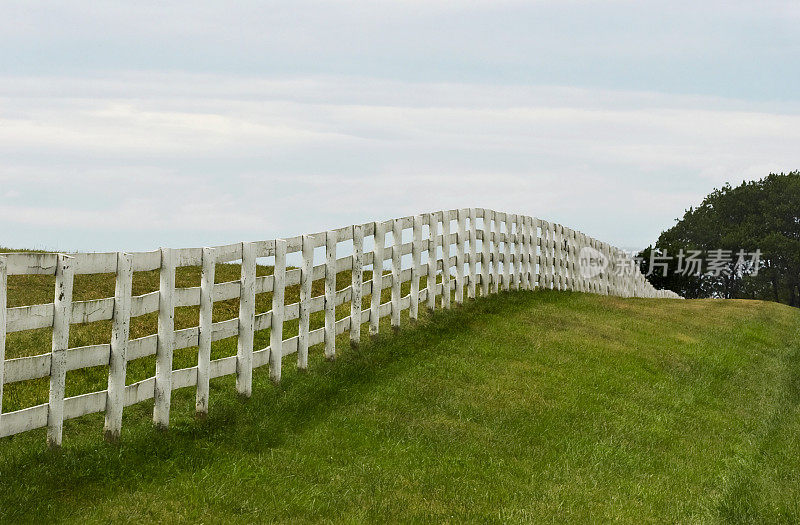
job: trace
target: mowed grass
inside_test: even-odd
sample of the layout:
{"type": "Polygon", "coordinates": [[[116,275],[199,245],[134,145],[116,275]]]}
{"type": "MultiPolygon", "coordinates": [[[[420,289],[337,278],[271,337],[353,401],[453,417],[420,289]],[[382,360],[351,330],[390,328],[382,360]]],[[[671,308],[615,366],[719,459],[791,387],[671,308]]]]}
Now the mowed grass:
{"type": "Polygon", "coordinates": [[[286,358],[283,381],[275,387],[263,368],[255,372],[252,399],[238,399],[231,377],[213,380],[208,420],[195,421],[193,388],[174,392],[171,428],[164,434],[151,429],[152,402],[126,408],[121,445],[103,443],[101,414],[66,422],[62,452],[45,450],[43,429],[0,441],[0,521],[141,522],[189,521],[243,523],[258,521],[297,522],[567,522],[572,521],[793,522],[800,519],[800,337],[800,311],[782,305],[752,301],[624,299],[566,292],[541,291],[503,293],[430,315],[413,327],[407,324],[350,350],[342,338],[336,362],[322,360],[320,347],[313,348],[309,372],[296,372],[292,358],[286,358]]]}

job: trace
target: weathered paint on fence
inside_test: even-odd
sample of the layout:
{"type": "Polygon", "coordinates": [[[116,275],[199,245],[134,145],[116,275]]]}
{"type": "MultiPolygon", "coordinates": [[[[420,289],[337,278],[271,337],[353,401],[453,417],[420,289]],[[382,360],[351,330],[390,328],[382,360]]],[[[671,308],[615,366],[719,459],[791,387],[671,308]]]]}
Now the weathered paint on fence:
{"type": "Polygon", "coordinates": [[[235,374],[237,392],[248,397],[252,392],[252,369],[269,364],[271,380],[281,381],[282,356],[297,352],[297,368],[307,368],[309,347],[323,343],[325,358],[335,357],[335,337],[349,329],[352,344],[359,344],[362,322],[369,322],[370,334],[378,334],[381,317],[390,317],[392,327],[400,327],[400,312],[407,309],[411,320],[417,319],[420,302],[433,309],[440,294],[442,308],[450,308],[451,293],[456,304],[463,304],[465,287],[468,298],[508,289],[556,288],[624,296],[678,298],[673,292],[653,289],[626,253],[574,230],[531,217],[475,208],[445,211],[359,225],[285,239],[234,244],[210,248],[173,250],[169,248],[144,253],[72,254],[0,254],[0,437],[46,426],[49,445],[60,446],[64,419],[105,411],[104,437],[112,442],[120,438],[123,407],[154,398],[153,422],[159,428],[168,428],[172,389],[196,386],[196,411],[201,417],[208,412],[209,379],[235,374]],[[7,275],[48,274],[56,276],[54,303],[7,308],[7,275]],[[49,376],[50,392],[48,403],[2,414],[3,385],[49,376]],[[52,351],[47,354],[5,360],[6,333],[52,326],[52,351]],[[115,297],[86,301],[71,301],[74,274],[116,273],[115,297]],[[108,364],[108,389],[65,398],[66,371],[108,364]],[[91,322],[112,319],[111,343],[68,348],[70,324],[91,322]],[[131,385],[125,385],[127,363],[137,358],[156,355],[155,376],[131,385]],[[581,248],[596,248],[609,261],[609,268],[590,279],[579,271],[581,248]],[[132,273],[149,270],[160,270],[159,291],[132,297],[132,273]],[[158,333],[130,340],[130,317],[158,312],[158,333]],[[200,287],[175,289],[175,266],[202,266],[200,287]],[[175,331],[174,307],[200,305],[199,326],[175,331]],[[241,259],[241,280],[215,284],[215,264],[241,259]],[[213,323],[213,302],[239,299],[239,318],[213,323]],[[211,341],[238,336],[237,355],[211,360],[211,341]],[[197,366],[173,371],[173,351],[197,345],[197,366]],[[274,256],[274,275],[256,277],[256,258],[274,256]],[[272,311],[255,315],[255,295],[272,291],[272,311]],[[269,348],[253,349],[254,332],[270,329],[269,348]],[[283,340],[283,322],[299,318],[298,336],[283,340]],[[285,287],[298,285],[300,289],[300,304],[285,305],[285,287]],[[310,315],[324,310],[325,328],[309,331],[310,315]],[[336,290],[336,274],[352,269],[351,286],[336,290]],[[302,252],[301,269],[286,269],[286,254],[302,252]],[[337,243],[352,241],[352,254],[337,260],[337,243]],[[312,281],[325,278],[324,296],[312,296],[312,281]],[[350,302],[350,316],[335,320],[336,306],[350,302]],[[325,265],[314,266],[314,248],[325,247],[325,265]],[[373,236],[373,252],[363,253],[363,238],[373,236]],[[363,282],[363,266],[372,264],[373,274],[370,282],[363,282]],[[369,310],[361,311],[362,294],[372,294],[369,310]],[[391,301],[381,305],[380,291],[390,287],[391,301]],[[411,254],[411,268],[402,268],[402,256],[411,254]],[[401,284],[410,280],[410,294],[401,296],[401,284]],[[384,260],[391,259],[391,274],[383,275],[384,260]],[[392,246],[384,246],[387,228],[392,231],[392,246]],[[403,231],[411,228],[411,242],[403,243],[403,231]],[[427,287],[421,288],[423,275],[427,275],[427,287]],[[423,237],[423,226],[428,224],[428,237],[423,237]],[[456,230],[451,233],[451,221],[456,221],[456,230]],[[611,271],[626,267],[624,274],[611,271]]]}

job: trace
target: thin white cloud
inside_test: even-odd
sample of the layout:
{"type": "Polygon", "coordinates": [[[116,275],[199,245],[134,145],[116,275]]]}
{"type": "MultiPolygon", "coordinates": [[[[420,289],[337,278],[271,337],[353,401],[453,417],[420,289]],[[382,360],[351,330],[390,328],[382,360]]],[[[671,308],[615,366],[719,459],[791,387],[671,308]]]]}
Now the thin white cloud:
{"type": "Polygon", "coordinates": [[[74,78],[19,78],[0,82],[0,197],[0,224],[4,225],[3,245],[67,245],[74,249],[149,249],[159,245],[197,245],[290,235],[363,221],[450,207],[485,206],[549,217],[623,245],[645,245],[687,207],[726,180],[735,182],[799,167],[800,115],[791,109],[730,99],[569,88],[410,83],[340,77],[247,78],[160,74],[155,81],[151,75],[127,73],[98,80],[74,78]],[[121,234],[111,240],[98,234],[117,231],[121,234]]]}

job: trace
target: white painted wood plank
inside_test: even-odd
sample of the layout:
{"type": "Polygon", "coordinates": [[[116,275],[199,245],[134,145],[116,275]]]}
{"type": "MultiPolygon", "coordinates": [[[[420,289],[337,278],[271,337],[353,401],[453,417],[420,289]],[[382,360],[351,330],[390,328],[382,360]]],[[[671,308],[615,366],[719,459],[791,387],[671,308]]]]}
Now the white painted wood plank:
{"type": "Polygon", "coordinates": [[[383,223],[375,222],[374,229],[373,266],[370,317],[370,323],[369,330],[371,335],[379,334],[379,311],[383,281],[382,277],[383,273],[383,267],[385,240],[385,227],[383,223]]]}
{"type": "MultiPolygon", "coordinates": [[[[323,328],[315,329],[309,333],[309,344],[312,346],[318,344],[324,343],[324,326],[323,328]]],[[[368,314],[370,312],[364,312],[368,314]]]]}
{"type": "Polygon", "coordinates": [[[285,299],[286,251],[286,241],[278,238],[275,242],[274,273],[274,285],[272,301],[272,314],[270,334],[270,379],[274,382],[279,382],[281,378],[282,362],[281,344],[283,339],[284,305],[285,299]]]}
{"type": "MultiPolygon", "coordinates": [[[[255,288],[256,288],[256,294],[265,293],[271,292],[273,288],[273,279],[274,279],[272,275],[268,275],[266,276],[257,276],[255,288]]],[[[215,303],[217,300],[215,296],[215,298],[215,303]]]]}
{"type": "Polygon", "coordinates": [[[297,350],[297,335],[288,339],[285,339],[282,343],[282,354],[284,357],[288,355],[294,354],[297,350]]]}
{"type": "Polygon", "coordinates": [[[64,420],[76,418],[85,415],[104,411],[107,407],[107,402],[108,392],[104,390],[67,398],[64,401],[64,420]]]}
{"type": "MultiPolygon", "coordinates": [[[[217,246],[213,247],[217,263],[221,263],[242,259],[242,242],[232,243],[232,244],[217,246]]],[[[265,255],[259,254],[259,256],[267,256],[265,255]]]]}
{"type": "Polygon", "coordinates": [[[336,231],[332,230],[326,233],[326,273],[324,289],[325,295],[325,343],[324,354],[327,359],[334,359],[336,352],[335,346],[336,340],[335,334],[336,296],[336,256],[338,235],[336,231]]]}
{"type": "Polygon", "coordinates": [[[196,393],[195,406],[196,415],[201,418],[205,417],[208,413],[210,382],[211,347],[213,330],[213,295],[215,287],[216,252],[214,248],[207,247],[202,249],[202,263],[200,293],[200,304],[198,336],[197,387],[196,393]]]}
{"type": "Polygon", "coordinates": [[[551,263],[550,254],[550,236],[549,225],[546,221],[542,221],[540,241],[541,257],[541,261],[543,280],[543,286],[546,290],[550,288],[551,263]]]}
{"type": "Polygon", "coordinates": [[[46,304],[42,304],[13,307],[7,309],[6,329],[7,333],[12,333],[25,330],[35,329],[52,326],[54,305],[52,302],[46,304]]]}
{"type": "Polygon", "coordinates": [[[399,219],[395,219],[392,224],[393,245],[391,274],[392,278],[391,291],[391,301],[392,305],[391,322],[391,326],[396,329],[400,328],[401,310],[400,302],[401,298],[401,265],[402,227],[402,221],[399,219]]]}
{"type": "Polygon", "coordinates": [[[413,321],[418,321],[420,284],[422,272],[421,262],[422,242],[422,231],[423,219],[422,215],[416,215],[413,220],[412,229],[412,258],[410,294],[411,298],[409,312],[409,319],[413,321]]]}
{"type": "Polygon", "coordinates": [[[105,410],[104,437],[106,441],[115,442],[119,440],[121,431],[127,364],[127,353],[130,329],[130,315],[132,288],[132,259],[129,254],[121,252],[117,254],[115,294],[112,330],[110,347],[107,395],[105,410]]]}
{"type": "Polygon", "coordinates": [[[534,287],[538,288],[540,285],[541,274],[540,261],[541,255],[542,231],[541,233],[542,221],[539,219],[534,217],[531,226],[531,231],[532,269],[534,283],[534,287]]]}
{"type": "Polygon", "coordinates": [[[114,302],[114,298],[104,298],[95,300],[77,301],[73,302],[72,306],[71,323],[76,324],[93,322],[103,320],[108,320],[112,318],[113,314],[114,302]]]}
{"type": "Polygon", "coordinates": [[[46,426],[48,421],[49,405],[47,403],[11,412],[5,413],[0,415],[0,438],[28,431],[46,426]]]}
{"type": "Polygon", "coordinates": [[[554,289],[561,290],[563,289],[563,272],[564,268],[563,263],[563,253],[561,235],[561,225],[557,223],[553,224],[554,236],[554,272],[555,276],[554,289]]]}
{"type": "MultiPolygon", "coordinates": [[[[614,271],[624,258],[616,248],[561,225],[529,217],[479,209],[452,210],[361,225],[361,235],[382,236],[379,248],[362,255],[360,264],[372,264],[378,267],[372,282],[363,283],[363,274],[354,270],[351,285],[342,290],[326,289],[326,295],[290,305],[281,304],[279,316],[272,311],[252,316],[252,330],[270,328],[277,322],[301,317],[304,303],[308,313],[326,310],[326,329],[305,332],[306,346],[328,340],[349,329],[357,342],[359,321],[370,321],[370,328],[384,316],[391,316],[392,326],[399,326],[399,312],[409,307],[411,319],[416,318],[420,301],[435,303],[436,294],[442,293],[442,307],[449,307],[449,291],[455,290],[456,303],[463,303],[463,287],[467,286],[470,297],[475,295],[478,282],[487,291],[502,288],[529,289],[539,284],[549,288],[587,291],[594,293],[664,298],[677,296],[669,291],[657,290],[639,273],[621,276],[614,271]],[[596,279],[588,281],[580,275],[578,258],[582,246],[591,246],[603,253],[613,264],[596,279]],[[430,288],[421,289],[421,251],[429,250],[430,288]],[[377,295],[368,312],[356,307],[359,292],[377,295]],[[336,321],[330,309],[351,301],[350,316],[336,321]],[[384,246],[387,225],[400,230],[390,248],[384,246]],[[391,302],[380,304],[380,291],[391,286],[391,302]],[[414,228],[411,242],[402,243],[402,229],[414,228]],[[401,269],[402,255],[412,255],[412,268],[401,269]],[[392,260],[392,274],[382,275],[382,261],[392,260]],[[401,297],[401,283],[411,280],[411,294],[401,297]],[[421,240],[421,225],[428,223],[431,228],[429,239],[421,240]],[[457,221],[457,232],[449,231],[452,218],[457,221]],[[485,226],[478,230],[476,220],[483,217],[485,226]],[[482,254],[477,251],[478,239],[483,240],[482,254]],[[437,272],[442,271],[442,283],[436,283],[437,272]],[[470,217],[470,232],[466,231],[466,217],[470,217]],[[455,266],[455,283],[451,277],[451,266],[455,266]],[[477,262],[481,262],[481,276],[477,275],[477,262]],[[451,255],[451,244],[456,243],[455,255],[451,255]],[[442,258],[438,258],[438,247],[442,245],[442,258]],[[469,237],[470,254],[465,253],[469,237]],[[442,235],[437,231],[442,220],[442,235]],[[464,264],[470,268],[465,276],[464,264]]],[[[154,422],[160,426],[158,415],[166,397],[166,418],[161,418],[166,428],[169,421],[169,390],[198,384],[198,400],[206,378],[223,373],[238,373],[240,361],[238,354],[211,364],[203,355],[210,342],[239,335],[241,318],[214,323],[202,321],[204,303],[238,298],[241,304],[248,279],[209,285],[174,290],[174,266],[198,265],[207,261],[203,248],[172,250],[172,293],[165,299],[163,285],[159,291],[129,299],[131,317],[159,311],[159,334],[128,341],[124,361],[157,354],[157,376],[124,391],[123,405],[155,397],[154,422]],[[174,307],[201,305],[201,326],[174,331],[174,307]],[[174,349],[198,345],[198,367],[171,371],[174,349]],[[170,331],[165,329],[164,309],[170,310],[170,331]],[[166,356],[165,346],[170,346],[168,367],[161,366],[166,356]],[[164,395],[159,388],[170,387],[164,395]]],[[[121,353],[114,343],[58,351],[45,355],[0,361],[0,404],[3,384],[52,375],[57,370],[56,378],[65,371],[110,364],[109,390],[61,400],[61,419],[105,409],[112,423],[119,417],[113,413],[119,405],[120,390],[113,380],[120,375],[115,362],[121,353]]],[[[2,309],[5,319],[0,316],[0,342],[6,333],[57,325],[58,305],[54,303],[2,309]]],[[[66,323],[83,323],[114,319],[115,326],[120,322],[117,310],[124,305],[116,297],[70,302],[66,323]]],[[[56,274],[59,254],[24,254],[0,255],[6,263],[6,274],[56,274]]],[[[110,273],[119,270],[118,254],[80,253],[72,256],[72,274],[110,273]]],[[[131,271],[164,270],[164,250],[129,254],[131,271]]],[[[258,363],[274,365],[271,348],[278,348],[281,355],[297,352],[300,368],[303,343],[302,334],[259,351],[258,363]]],[[[312,280],[360,266],[356,254],[340,259],[326,260],[325,265],[311,266],[312,280]]],[[[241,243],[219,247],[216,262],[233,261],[246,255],[241,243]]],[[[256,256],[270,256],[276,254],[276,241],[248,242],[256,256]]],[[[254,294],[273,291],[278,284],[273,276],[253,278],[254,294]]],[[[303,269],[284,269],[282,288],[303,283],[303,269]]],[[[356,237],[357,225],[333,230],[339,243],[356,237]]],[[[286,253],[303,250],[303,235],[284,240],[286,253]]],[[[41,426],[56,427],[46,420],[58,419],[58,400],[47,405],[47,417],[41,426]]],[[[23,421],[22,428],[30,424],[22,414],[8,419],[0,413],[0,421],[23,421]]],[[[326,246],[328,234],[313,238],[314,246],[326,246]]],[[[107,434],[113,435],[120,427],[107,423],[107,434]]],[[[250,351],[251,366],[255,366],[255,352],[250,351]]],[[[9,431],[0,424],[0,434],[9,431]]],[[[116,339],[120,328],[114,328],[116,339]]]]}
{"type": "Polygon", "coordinates": [[[7,269],[7,275],[55,275],[57,264],[57,254],[53,253],[7,253],[3,255],[6,259],[7,269]]]}
{"type": "Polygon", "coordinates": [[[156,354],[157,348],[157,333],[139,338],[129,340],[128,353],[128,360],[129,362],[136,359],[156,354]]]}
{"type": "Polygon", "coordinates": [[[117,252],[108,252],[106,253],[70,253],[69,255],[75,260],[74,269],[75,275],[84,274],[94,274],[115,273],[117,266],[117,252]]]}
{"type": "Polygon", "coordinates": [[[156,428],[163,430],[168,429],[171,398],[172,363],[175,344],[174,317],[174,308],[175,270],[173,250],[169,248],[162,248],[160,275],[159,302],[158,329],[154,391],[154,404],[153,421],[156,428]]]}
{"type": "Polygon", "coordinates": [[[513,215],[503,213],[502,218],[504,226],[504,234],[505,238],[504,245],[504,267],[502,283],[504,292],[511,290],[513,271],[513,266],[511,257],[512,251],[512,225],[514,221],[513,215]]]}
{"type": "Polygon", "coordinates": [[[181,369],[173,370],[172,375],[172,386],[173,390],[177,390],[181,388],[196,386],[197,382],[197,366],[181,369]]]}
{"type": "Polygon", "coordinates": [[[427,290],[428,290],[427,299],[427,306],[430,311],[435,310],[436,298],[436,273],[438,265],[438,252],[437,239],[439,238],[438,231],[438,219],[435,213],[428,214],[429,226],[428,259],[427,290]]]}
{"type": "Polygon", "coordinates": [[[133,264],[133,272],[142,271],[150,271],[159,269],[161,264],[161,250],[153,250],[155,251],[143,252],[137,252],[131,253],[133,264]]]}
{"type": "Polygon", "coordinates": [[[502,263],[500,255],[501,254],[500,245],[502,239],[501,234],[501,216],[498,212],[492,211],[492,223],[493,223],[492,238],[492,293],[498,293],[500,289],[502,263]]]}
{"type": "Polygon", "coordinates": [[[558,223],[551,223],[550,228],[552,251],[552,289],[557,290],[559,289],[560,273],[560,253],[558,247],[558,223]]]}
{"type": "Polygon", "coordinates": [[[575,231],[570,228],[567,236],[569,268],[569,290],[576,290],[577,270],[576,261],[577,257],[577,253],[575,249],[575,231]]]}
{"type": "Polygon", "coordinates": [[[466,237],[466,221],[468,210],[460,208],[457,212],[457,229],[456,252],[455,277],[455,301],[457,305],[462,305],[464,301],[464,273],[465,259],[466,237]]]}
{"type": "Polygon", "coordinates": [[[551,222],[548,222],[548,236],[547,240],[548,262],[547,268],[548,272],[548,287],[555,290],[556,270],[555,241],[555,224],[551,222]]]}
{"type": "Polygon", "coordinates": [[[201,265],[202,248],[180,248],[178,249],[173,249],[176,267],[195,266],[201,265]]]}
{"type": "Polygon", "coordinates": [[[353,244],[351,284],[352,291],[351,304],[351,312],[350,316],[351,320],[350,337],[351,345],[356,346],[360,343],[361,333],[363,274],[364,257],[363,250],[363,228],[360,224],[353,227],[353,236],[352,240],[353,244]]]}
{"type": "MultiPolygon", "coordinates": [[[[230,356],[228,357],[212,360],[210,370],[210,374],[212,379],[219,377],[230,375],[234,374],[236,369],[236,356],[230,356]]],[[[254,362],[255,360],[255,353],[254,355],[254,362]]]]}
{"type": "Polygon", "coordinates": [[[477,290],[476,286],[477,282],[476,276],[477,268],[477,229],[476,222],[477,210],[471,207],[468,211],[470,228],[469,226],[469,271],[468,294],[468,299],[475,299],[477,290]]]}
{"type": "Polygon", "coordinates": [[[491,257],[490,250],[491,228],[491,213],[486,210],[479,210],[483,212],[483,225],[482,229],[477,231],[477,235],[481,238],[482,247],[481,270],[481,296],[484,297],[488,296],[490,288],[490,267],[491,257]]]}
{"type": "Polygon", "coordinates": [[[450,234],[452,216],[450,211],[444,211],[442,214],[442,237],[443,241],[442,248],[442,271],[443,293],[441,303],[443,309],[449,309],[451,306],[451,295],[450,291],[451,273],[451,232],[450,234]]]}
{"type": "Polygon", "coordinates": [[[2,434],[2,415],[3,387],[5,380],[5,369],[6,365],[5,356],[6,337],[7,281],[8,270],[6,257],[0,256],[0,434],[2,434]]]}
{"type": "Polygon", "coordinates": [[[313,249],[314,238],[308,235],[304,235],[301,242],[302,260],[300,290],[300,298],[298,307],[299,313],[298,342],[298,356],[297,365],[300,370],[306,370],[308,365],[308,337],[310,322],[310,311],[312,295],[313,274],[314,262],[314,247],[313,249]]]}
{"type": "Polygon", "coordinates": [[[66,366],[66,352],[69,341],[69,324],[71,309],[74,270],[73,265],[74,259],[63,254],[59,254],[57,258],[52,341],[49,404],[47,423],[47,442],[50,447],[60,447],[62,440],[65,388],[66,366]]]}
{"type": "Polygon", "coordinates": [[[248,399],[252,394],[252,360],[254,335],[256,256],[254,247],[252,243],[243,243],[242,250],[241,274],[237,352],[237,365],[236,388],[238,394],[248,399]]]}
{"type": "Polygon", "coordinates": [[[155,392],[155,387],[156,377],[151,377],[144,380],[126,386],[125,391],[125,406],[128,406],[154,398],[155,392]]]}
{"type": "Polygon", "coordinates": [[[159,311],[159,302],[160,292],[157,291],[149,293],[132,297],[131,312],[131,317],[136,317],[150,313],[159,311]]]}
{"type": "MultiPolygon", "coordinates": [[[[43,328],[52,326],[54,303],[47,303],[9,308],[7,315],[7,333],[43,328]]],[[[80,301],[74,301],[71,306],[70,322],[74,324],[94,322],[102,320],[112,319],[114,301],[112,297],[92,300],[80,301]]]]}
{"type": "Polygon", "coordinates": [[[565,290],[566,277],[565,270],[566,272],[566,267],[564,247],[563,228],[562,224],[557,224],[556,227],[557,256],[558,262],[558,290],[565,290]]]}
{"type": "Polygon", "coordinates": [[[530,232],[529,225],[530,217],[522,215],[518,217],[518,231],[521,232],[521,236],[519,248],[521,269],[520,267],[520,288],[523,290],[530,290],[530,232]]]}
{"type": "Polygon", "coordinates": [[[525,253],[523,250],[523,246],[525,242],[525,235],[523,232],[524,227],[523,226],[525,219],[522,215],[514,215],[514,226],[515,230],[514,239],[514,290],[524,290],[525,288],[522,282],[523,264],[523,260],[525,253]]]}

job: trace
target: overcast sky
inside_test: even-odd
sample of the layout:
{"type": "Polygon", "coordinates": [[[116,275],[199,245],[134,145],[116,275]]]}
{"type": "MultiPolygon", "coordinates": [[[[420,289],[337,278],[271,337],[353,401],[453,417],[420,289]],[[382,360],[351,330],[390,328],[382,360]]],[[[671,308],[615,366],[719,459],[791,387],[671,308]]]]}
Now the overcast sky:
{"type": "Polygon", "coordinates": [[[533,215],[562,223],[622,247],[643,248],[715,187],[800,167],[800,3],[793,1],[527,1],[482,0],[226,2],[171,1],[77,2],[23,0],[3,2],[0,35],[0,245],[80,251],[132,250],[208,245],[279,237],[446,208],[481,207],[533,215]]]}

